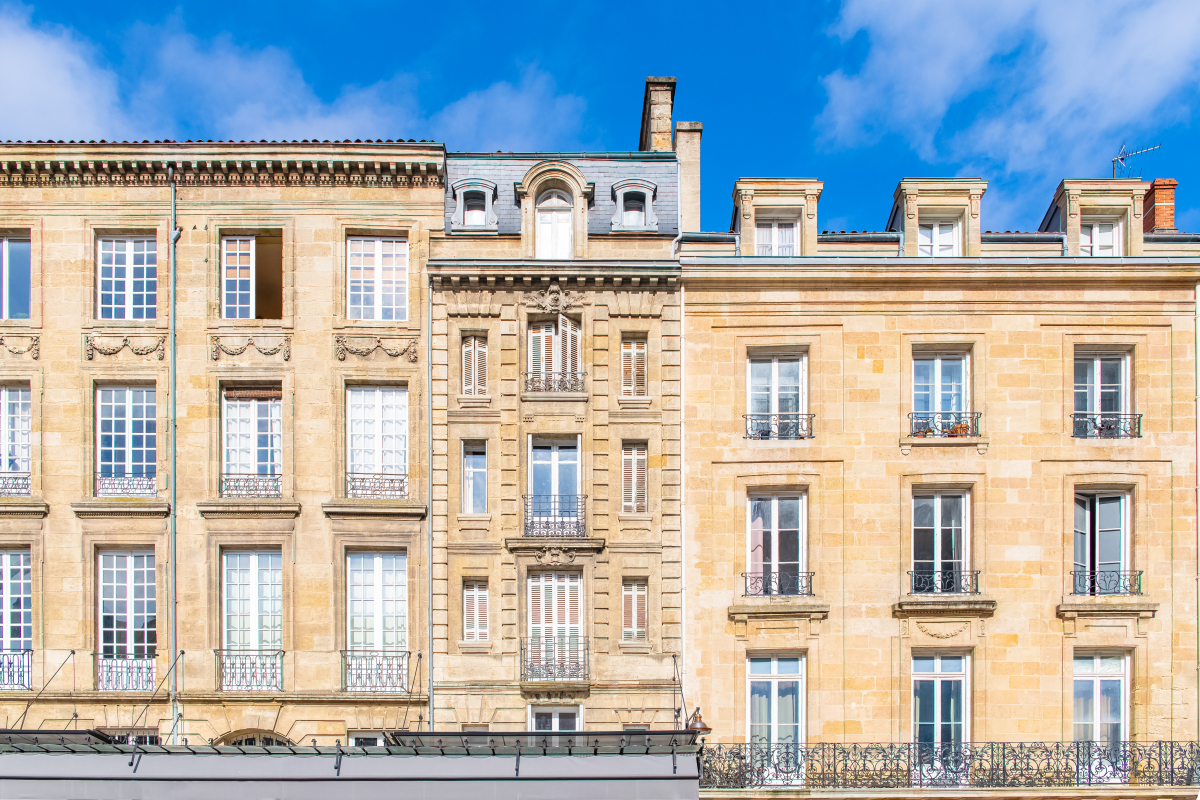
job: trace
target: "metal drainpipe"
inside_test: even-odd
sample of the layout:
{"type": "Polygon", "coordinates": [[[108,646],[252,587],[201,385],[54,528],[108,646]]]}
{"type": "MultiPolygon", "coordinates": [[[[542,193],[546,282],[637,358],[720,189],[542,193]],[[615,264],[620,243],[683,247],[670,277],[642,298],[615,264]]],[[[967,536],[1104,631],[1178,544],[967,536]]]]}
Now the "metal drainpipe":
{"type": "Polygon", "coordinates": [[[176,524],[177,512],[176,480],[177,446],[176,376],[177,372],[176,341],[176,244],[181,234],[176,218],[176,180],[173,166],[168,166],[168,177],[170,188],[170,239],[168,248],[170,291],[169,326],[169,428],[170,445],[169,484],[169,538],[170,650],[172,661],[169,687],[172,725],[171,742],[177,745],[180,732],[176,723],[179,718],[176,660],[178,652],[176,524]]]}
{"type": "Polygon", "coordinates": [[[687,669],[687,638],[689,627],[687,612],[687,571],[688,567],[687,550],[687,509],[686,492],[688,480],[688,465],[686,453],[686,421],[687,417],[686,398],[687,391],[686,376],[686,287],[680,279],[680,401],[681,405],[680,434],[681,467],[680,500],[681,612],[682,621],[680,641],[680,682],[682,715],[680,724],[686,728],[689,711],[684,705],[686,696],[684,690],[688,674],[687,669]]]}
{"type": "Polygon", "coordinates": [[[427,518],[429,535],[427,576],[428,596],[427,618],[428,622],[428,647],[430,654],[428,662],[428,701],[429,705],[428,730],[434,730],[434,672],[433,605],[434,555],[433,538],[434,534],[432,489],[433,427],[432,423],[433,407],[432,333],[433,329],[433,283],[431,277],[427,284],[428,299],[427,308],[427,482],[427,518]]]}
{"type": "MultiPolygon", "coordinates": [[[[1195,467],[1197,476],[1196,497],[1196,535],[1197,549],[1194,555],[1196,559],[1197,602],[1200,602],[1200,282],[1195,286],[1195,316],[1193,361],[1195,377],[1196,395],[1196,430],[1195,434],[1196,462],[1195,467]]],[[[1197,642],[1197,674],[1200,679],[1200,638],[1197,642]]],[[[1198,716],[1200,714],[1200,693],[1197,693],[1198,716]]]]}

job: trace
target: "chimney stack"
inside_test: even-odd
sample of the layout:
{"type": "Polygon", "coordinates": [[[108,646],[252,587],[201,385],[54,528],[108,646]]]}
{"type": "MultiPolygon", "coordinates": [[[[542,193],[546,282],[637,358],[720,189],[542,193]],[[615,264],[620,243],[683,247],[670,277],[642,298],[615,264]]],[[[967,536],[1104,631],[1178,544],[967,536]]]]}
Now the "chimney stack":
{"type": "Polygon", "coordinates": [[[1143,209],[1143,233],[1170,231],[1175,231],[1175,189],[1178,183],[1175,179],[1155,179],[1144,196],[1143,209]]]}
{"type": "Polygon", "coordinates": [[[701,160],[701,141],[703,126],[700,122],[679,121],[675,125],[674,147],[680,166],[680,199],[682,232],[694,232],[703,230],[701,226],[701,176],[700,172],[701,160]]]}
{"type": "Polygon", "coordinates": [[[676,77],[647,77],[646,81],[639,144],[639,151],[672,151],[672,133],[671,129],[673,101],[676,83],[676,77]]]}

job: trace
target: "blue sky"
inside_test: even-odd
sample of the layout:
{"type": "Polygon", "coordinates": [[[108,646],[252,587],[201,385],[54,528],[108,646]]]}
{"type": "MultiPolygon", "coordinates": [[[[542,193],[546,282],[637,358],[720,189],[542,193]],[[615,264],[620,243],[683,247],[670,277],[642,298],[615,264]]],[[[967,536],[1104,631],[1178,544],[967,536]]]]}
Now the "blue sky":
{"type": "Polygon", "coordinates": [[[676,119],[703,121],[704,229],[727,230],[733,181],[740,176],[818,177],[826,182],[818,221],[822,229],[881,229],[897,182],[903,176],[979,176],[991,181],[983,207],[985,229],[1034,229],[1063,177],[1105,177],[1120,145],[1164,144],[1138,162],[1143,178],[1177,178],[1178,227],[1200,231],[1200,164],[1194,144],[1200,101],[1200,4],[1193,0],[956,2],[865,0],[743,6],[729,2],[632,5],[583,3],[388,3],[282,2],[126,3],[60,2],[13,4],[0,0],[0,139],[75,138],[435,138],[454,150],[636,149],[643,81],[647,75],[677,75],[676,119]]]}

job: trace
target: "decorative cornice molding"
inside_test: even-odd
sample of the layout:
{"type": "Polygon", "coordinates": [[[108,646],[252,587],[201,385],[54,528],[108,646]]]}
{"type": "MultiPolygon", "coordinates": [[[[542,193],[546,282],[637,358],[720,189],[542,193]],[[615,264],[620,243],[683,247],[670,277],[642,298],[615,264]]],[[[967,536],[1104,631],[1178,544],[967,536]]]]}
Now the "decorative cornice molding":
{"type": "Polygon", "coordinates": [[[581,555],[601,552],[604,548],[606,539],[597,537],[575,537],[554,538],[532,537],[513,537],[504,539],[505,547],[511,552],[526,555],[539,559],[538,563],[551,563],[550,559],[571,559],[563,563],[571,563],[581,555]]]}
{"type": "Polygon", "coordinates": [[[82,519],[105,518],[164,518],[170,513],[170,505],[166,501],[145,499],[131,499],[127,500],[85,500],[71,503],[71,507],[76,517],[82,519]]]}
{"type": "Polygon", "coordinates": [[[230,346],[223,343],[222,338],[236,338],[228,336],[212,336],[212,343],[211,358],[215,361],[219,360],[221,355],[236,356],[243,354],[248,349],[252,347],[260,354],[266,356],[271,356],[282,353],[282,359],[290,362],[290,335],[281,335],[281,340],[273,347],[265,347],[257,343],[253,336],[247,336],[244,343],[240,346],[230,346]]]}
{"type": "Polygon", "coordinates": [[[129,349],[134,355],[143,356],[157,353],[157,360],[163,360],[165,356],[165,336],[161,335],[154,337],[154,343],[147,345],[136,345],[130,340],[137,337],[123,336],[118,344],[114,346],[104,346],[99,341],[100,337],[89,334],[85,336],[85,353],[87,361],[93,360],[96,353],[107,356],[114,356],[124,349],[129,349]]]}
{"type": "Polygon", "coordinates": [[[239,499],[221,499],[197,502],[196,507],[201,516],[207,519],[281,518],[285,519],[298,517],[302,506],[297,502],[291,501],[256,498],[247,500],[239,499]]]}
{"type": "Polygon", "coordinates": [[[322,503],[322,509],[326,516],[332,519],[365,518],[423,519],[427,516],[426,504],[409,501],[393,501],[338,499],[322,503]]]}
{"type": "Polygon", "coordinates": [[[375,350],[380,350],[390,357],[397,358],[406,354],[408,362],[417,362],[419,350],[417,338],[379,336],[375,337],[351,337],[339,334],[335,338],[336,357],[340,361],[345,361],[348,355],[355,355],[361,357],[370,356],[375,350]],[[366,339],[370,342],[369,346],[355,346],[349,342],[352,338],[366,339]],[[383,343],[385,339],[396,340],[404,344],[399,347],[389,347],[383,343]]]}
{"type": "Polygon", "coordinates": [[[13,355],[22,355],[29,354],[32,360],[38,360],[40,356],[40,335],[32,334],[7,334],[5,335],[0,335],[0,347],[2,347],[9,353],[13,355]],[[13,337],[28,338],[29,342],[25,347],[9,345],[8,339],[13,337]]]}
{"type": "Polygon", "coordinates": [[[0,501],[0,517],[13,518],[42,518],[48,515],[48,503],[40,500],[25,498],[6,498],[0,501]]]}

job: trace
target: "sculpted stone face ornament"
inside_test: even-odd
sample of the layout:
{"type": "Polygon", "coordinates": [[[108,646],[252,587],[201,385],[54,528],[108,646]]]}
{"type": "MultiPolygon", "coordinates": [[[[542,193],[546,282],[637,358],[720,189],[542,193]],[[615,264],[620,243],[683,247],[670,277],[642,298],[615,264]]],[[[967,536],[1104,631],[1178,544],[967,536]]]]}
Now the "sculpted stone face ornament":
{"type": "Polygon", "coordinates": [[[535,553],[535,559],[539,564],[544,565],[558,566],[572,564],[576,557],[575,551],[571,549],[545,547],[535,553]]]}
{"type": "Polygon", "coordinates": [[[527,307],[546,313],[562,313],[573,307],[582,303],[582,293],[568,290],[564,292],[558,284],[551,284],[547,289],[525,294],[525,302],[527,307]]]}

